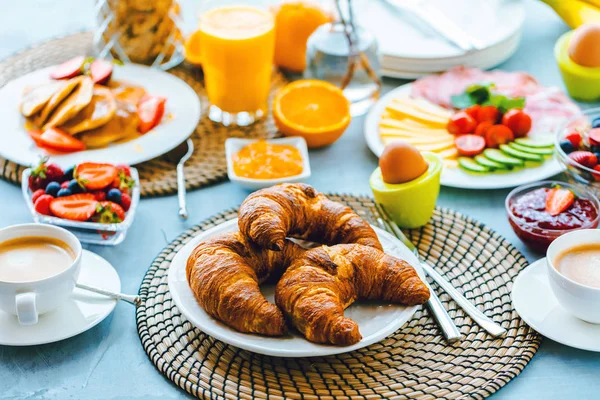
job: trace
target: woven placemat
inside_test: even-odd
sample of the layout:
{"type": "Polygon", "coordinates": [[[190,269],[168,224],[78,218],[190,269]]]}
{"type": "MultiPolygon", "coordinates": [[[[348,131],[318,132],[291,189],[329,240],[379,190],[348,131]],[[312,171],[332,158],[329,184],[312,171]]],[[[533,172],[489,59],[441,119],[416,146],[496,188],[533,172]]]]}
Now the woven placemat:
{"type": "MultiPolygon", "coordinates": [[[[225,140],[229,137],[259,137],[270,138],[278,135],[271,116],[248,127],[225,127],[209,120],[206,115],[208,102],[199,71],[183,65],[172,69],[169,72],[185,81],[200,96],[202,108],[202,117],[192,137],[195,147],[194,153],[185,165],[185,173],[188,189],[196,189],[226,179],[227,174],[224,147],[225,140]]],[[[92,34],[87,31],[65,37],[51,40],[34,46],[0,62],[0,88],[9,81],[29,72],[65,61],[77,55],[92,54],[92,34]]],[[[137,166],[140,174],[142,196],[157,196],[177,193],[176,170],[176,163],[163,156],[137,166]]],[[[16,164],[0,157],[0,177],[12,183],[19,183],[23,169],[27,167],[16,164]]],[[[286,82],[283,75],[276,73],[273,80],[271,95],[286,82]]]]}
{"type": "MultiPolygon", "coordinates": [[[[354,352],[333,356],[295,359],[264,356],[233,347],[204,334],[182,316],[172,300],[167,283],[168,268],[177,251],[195,235],[237,216],[235,209],[213,217],[186,231],[164,249],[153,262],[142,283],[140,291],[145,303],[137,309],[137,326],[142,345],[156,367],[179,387],[200,398],[215,399],[482,399],[494,393],[519,374],[534,355],[540,343],[540,337],[519,318],[511,303],[510,294],[513,279],[528,262],[510,243],[486,226],[448,209],[437,209],[430,223],[422,229],[408,231],[410,238],[418,246],[420,253],[476,305],[508,331],[505,338],[493,339],[478,326],[444,293],[434,284],[434,288],[464,336],[464,340],[451,346],[446,343],[428,312],[422,308],[401,329],[380,342],[354,352]]],[[[332,199],[348,204],[360,215],[373,223],[374,210],[371,198],[345,195],[330,195],[332,199]]]]}

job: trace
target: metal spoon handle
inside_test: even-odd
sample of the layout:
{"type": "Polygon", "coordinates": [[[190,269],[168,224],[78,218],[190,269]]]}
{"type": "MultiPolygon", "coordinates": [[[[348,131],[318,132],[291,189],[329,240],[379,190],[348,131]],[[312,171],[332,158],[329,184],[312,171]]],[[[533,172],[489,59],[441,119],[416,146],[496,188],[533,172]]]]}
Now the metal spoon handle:
{"type": "Polygon", "coordinates": [[[99,294],[109,297],[113,299],[120,300],[130,303],[136,306],[141,305],[142,301],[140,297],[132,295],[127,295],[119,293],[112,292],[102,289],[86,285],[85,284],[77,283],[76,286],[77,288],[99,294]]]}
{"type": "Polygon", "coordinates": [[[176,168],[177,174],[178,202],[179,200],[179,216],[183,219],[187,219],[188,215],[186,203],[186,188],[184,170],[184,163],[179,163],[176,168]]]}

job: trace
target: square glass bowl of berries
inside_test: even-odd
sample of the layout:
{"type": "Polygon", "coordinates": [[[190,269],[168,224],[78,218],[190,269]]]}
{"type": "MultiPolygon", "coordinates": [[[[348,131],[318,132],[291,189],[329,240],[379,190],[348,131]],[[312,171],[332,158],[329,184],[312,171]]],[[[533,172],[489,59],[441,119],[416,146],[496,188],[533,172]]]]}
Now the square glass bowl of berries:
{"type": "Polygon", "coordinates": [[[570,120],[562,127],[558,129],[556,140],[557,153],[559,161],[565,169],[568,178],[574,182],[590,186],[596,194],[600,194],[600,108],[585,110],[583,114],[570,120]]]}
{"type": "Polygon", "coordinates": [[[105,245],[116,245],[124,240],[128,229],[133,222],[140,195],[138,174],[137,169],[124,165],[85,162],[64,170],[45,159],[40,160],[39,164],[25,170],[22,176],[22,192],[35,222],[60,226],[69,230],[85,243],[105,245]]]}

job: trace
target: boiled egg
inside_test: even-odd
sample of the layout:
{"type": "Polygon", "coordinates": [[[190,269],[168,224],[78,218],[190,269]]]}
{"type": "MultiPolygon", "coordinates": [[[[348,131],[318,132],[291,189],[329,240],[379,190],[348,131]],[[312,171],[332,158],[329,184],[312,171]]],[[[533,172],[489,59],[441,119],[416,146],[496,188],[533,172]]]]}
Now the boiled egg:
{"type": "Polygon", "coordinates": [[[592,68],[600,67],[600,23],[588,23],[582,25],[575,30],[571,38],[568,49],[568,53],[573,62],[579,65],[592,68]]]}
{"type": "Polygon", "coordinates": [[[424,174],[428,168],[428,164],[418,150],[412,145],[408,143],[400,141],[390,143],[386,146],[379,160],[379,165],[384,182],[391,184],[398,184],[408,182],[413,180],[424,174]]]}

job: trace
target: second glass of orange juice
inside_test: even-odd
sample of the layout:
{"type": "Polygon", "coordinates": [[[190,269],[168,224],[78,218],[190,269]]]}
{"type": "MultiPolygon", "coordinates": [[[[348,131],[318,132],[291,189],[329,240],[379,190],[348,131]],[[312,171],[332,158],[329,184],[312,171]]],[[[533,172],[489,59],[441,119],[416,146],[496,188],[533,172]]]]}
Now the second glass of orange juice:
{"type": "Polygon", "coordinates": [[[230,3],[219,1],[211,1],[199,16],[199,34],[200,56],[204,72],[205,84],[210,104],[209,119],[228,125],[249,125],[267,112],[273,64],[275,40],[274,19],[272,13],[250,2],[230,3]]]}

